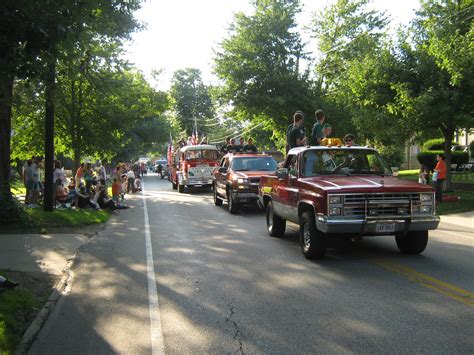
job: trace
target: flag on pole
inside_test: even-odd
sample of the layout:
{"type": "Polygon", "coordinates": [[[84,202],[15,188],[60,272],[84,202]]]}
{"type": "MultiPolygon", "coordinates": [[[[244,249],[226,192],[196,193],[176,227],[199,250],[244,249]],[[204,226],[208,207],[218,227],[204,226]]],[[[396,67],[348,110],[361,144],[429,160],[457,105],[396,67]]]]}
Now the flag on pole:
{"type": "Polygon", "coordinates": [[[198,140],[198,135],[197,131],[196,122],[193,126],[193,129],[191,137],[191,144],[193,145],[197,145],[199,141],[198,140]]]}
{"type": "Polygon", "coordinates": [[[172,139],[171,132],[170,132],[168,145],[167,154],[168,165],[171,166],[172,160],[173,150],[172,139]]]}

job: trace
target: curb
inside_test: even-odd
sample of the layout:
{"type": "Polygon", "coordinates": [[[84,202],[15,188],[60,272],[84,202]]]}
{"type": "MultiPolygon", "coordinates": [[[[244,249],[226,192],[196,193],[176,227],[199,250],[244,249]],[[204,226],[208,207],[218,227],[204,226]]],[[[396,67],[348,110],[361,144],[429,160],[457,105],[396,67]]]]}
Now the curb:
{"type": "Polygon", "coordinates": [[[53,290],[42,308],[25,332],[22,337],[14,352],[15,355],[25,355],[36,338],[43,325],[61,297],[67,290],[68,286],[72,284],[73,277],[74,275],[72,271],[75,265],[76,258],[84,247],[92,240],[95,239],[104,228],[87,235],[91,237],[77,248],[72,257],[68,261],[65,267],[62,271],[63,277],[53,286],[53,290]]]}

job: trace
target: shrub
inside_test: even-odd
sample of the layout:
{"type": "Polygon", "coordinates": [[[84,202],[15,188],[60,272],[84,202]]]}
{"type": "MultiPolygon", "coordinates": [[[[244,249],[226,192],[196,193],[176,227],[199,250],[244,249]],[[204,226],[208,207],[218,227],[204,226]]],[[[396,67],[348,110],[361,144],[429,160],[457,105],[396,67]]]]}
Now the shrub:
{"type": "MultiPolygon", "coordinates": [[[[427,166],[431,170],[433,170],[437,163],[436,156],[443,153],[443,151],[440,150],[436,151],[424,151],[417,154],[417,159],[420,164],[427,166]]],[[[456,152],[451,152],[451,164],[455,164],[460,165],[467,164],[469,161],[469,157],[467,152],[458,152],[454,151],[456,152]]]]}
{"type": "MultiPolygon", "coordinates": [[[[425,151],[444,151],[444,143],[445,139],[443,138],[438,138],[434,139],[431,139],[424,142],[422,146],[424,152],[425,151]]],[[[456,142],[452,142],[453,146],[458,144],[456,142]]]]}

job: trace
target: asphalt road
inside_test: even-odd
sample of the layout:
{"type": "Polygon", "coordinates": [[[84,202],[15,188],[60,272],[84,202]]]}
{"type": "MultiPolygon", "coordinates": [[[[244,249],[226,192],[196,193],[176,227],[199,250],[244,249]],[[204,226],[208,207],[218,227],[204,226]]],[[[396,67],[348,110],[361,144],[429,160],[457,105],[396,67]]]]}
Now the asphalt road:
{"type": "Polygon", "coordinates": [[[315,262],[304,259],[299,246],[296,226],[289,226],[285,238],[277,239],[267,236],[264,214],[256,209],[243,210],[240,215],[229,215],[225,204],[221,207],[213,206],[211,190],[180,194],[171,188],[171,183],[150,175],[144,180],[158,301],[149,303],[152,293],[147,282],[150,272],[147,268],[143,202],[138,195],[131,199],[132,208],[114,217],[113,224],[84,247],[78,257],[69,291],[62,297],[30,350],[31,354],[138,353],[162,352],[161,343],[168,354],[223,353],[263,353],[282,354],[355,352],[360,353],[474,353],[474,229],[444,224],[432,234],[427,250],[420,256],[400,255],[392,237],[373,238],[329,251],[325,260],[315,262]],[[150,328],[150,312],[159,321],[159,327],[150,328]]]}

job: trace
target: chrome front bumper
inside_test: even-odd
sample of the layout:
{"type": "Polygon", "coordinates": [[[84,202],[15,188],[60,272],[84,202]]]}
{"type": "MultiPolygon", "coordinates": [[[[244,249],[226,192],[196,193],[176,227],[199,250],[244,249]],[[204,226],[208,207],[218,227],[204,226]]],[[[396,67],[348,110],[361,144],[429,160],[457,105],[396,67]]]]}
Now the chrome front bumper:
{"type": "Polygon", "coordinates": [[[248,191],[244,191],[234,190],[233,194],[234,200],[235,202],[240,203],[257,203],[258,199],[258,193],[256,192],[248,191]]]}
{"type": "Polygon", "coordinates": [[[391,234],[399,232],[433,230],[438,227],[440,220],[439,216],[421,217],[406,219],[377,219],[371,220],[359,219],[355,220],[337,219],[329,219],[325,216],[319,215],[316,220],[317,229],[323,233],[332,234],[346,234],[369,235],[380,235],[391,234]],[[395,228],[394,232],[379,232],[376,230],[378,224],[394,224],[395,228]]]}

